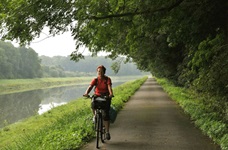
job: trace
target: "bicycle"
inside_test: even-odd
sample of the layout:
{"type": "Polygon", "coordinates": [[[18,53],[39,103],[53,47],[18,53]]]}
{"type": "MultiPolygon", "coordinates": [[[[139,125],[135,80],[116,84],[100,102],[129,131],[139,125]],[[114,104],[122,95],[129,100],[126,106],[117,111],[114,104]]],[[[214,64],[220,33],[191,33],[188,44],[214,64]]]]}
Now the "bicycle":
{"type": "Polygon", "coordinates": [[[105,96],[99,96],[99,97],[95,95],[92,96],[88,95],[88,98],[91,98],[92,102],[94,100],[96,103],[95,117],[94,128],[96,132],[96,148],[99,149],[99,145],[100,141],[103,143],[104,143],[106,138],[105,133],[106,133],[105,129],[106,130],[104,125],[103,124],[103,119],[105,115],[104,109],[105,107],[106,99],[109,97],[105,96]]]}

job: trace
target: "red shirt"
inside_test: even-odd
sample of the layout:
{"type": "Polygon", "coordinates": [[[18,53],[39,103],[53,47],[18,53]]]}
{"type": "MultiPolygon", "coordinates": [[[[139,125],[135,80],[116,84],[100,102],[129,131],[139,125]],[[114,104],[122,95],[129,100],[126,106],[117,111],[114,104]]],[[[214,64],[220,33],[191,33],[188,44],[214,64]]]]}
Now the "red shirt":
{"type": "Polygon", "coordinates": [[[112,85],[111,79],[108,77],[106,75],[104,79],[98,78],[100,77],[95,78],[91,81],[90,85],[95,86],[96,86],[95,91],[94,95],[95,94],[98,95],[105,94],[109,94],[108,87],[108,85],[112,85]]]}

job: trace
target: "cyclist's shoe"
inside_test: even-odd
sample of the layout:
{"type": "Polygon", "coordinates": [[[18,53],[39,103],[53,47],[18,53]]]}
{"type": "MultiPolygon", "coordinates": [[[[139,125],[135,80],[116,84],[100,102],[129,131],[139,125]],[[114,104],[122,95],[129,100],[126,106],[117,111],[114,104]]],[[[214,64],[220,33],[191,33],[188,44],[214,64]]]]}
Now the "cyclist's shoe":
{"type": "Polygon", "coordinates": [[[111,139],[110,133],[107,132],[106,135],[106,139],[109,140],[111,139]]]}

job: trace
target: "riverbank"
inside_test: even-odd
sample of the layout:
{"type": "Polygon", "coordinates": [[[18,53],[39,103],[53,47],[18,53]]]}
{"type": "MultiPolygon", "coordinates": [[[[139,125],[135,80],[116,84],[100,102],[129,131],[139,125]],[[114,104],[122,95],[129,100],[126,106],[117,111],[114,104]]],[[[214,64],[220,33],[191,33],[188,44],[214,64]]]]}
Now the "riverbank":
{"type": "MultiPolygon", "coordinates": [[[[42,115],[37,115],[24,120],[18,123],[11,125],[5,127],[0,130],[0,147],[4,147],[4,149],[54,149],[77,149],[92,138],[94,137],[93,125],[91,120],[92,116],[90,108],[90,101],[83,98],[81,98],[64,105],[60,106],[53,109],[47,112],[42,115]]],[[[118,93],[113,99],[113,106],[119,111],[124,105],[124,104],[135,91],[143,84],[148,77],[144,77],[135,81],[128,82],[121,85],[113,89],[114,93],[118,93]]]]}
{"type": "MultiPolygon", "coordinates": [[[[23,92],[25,91],[29,91],[37,89],[43,89],[57,87],[68,86],[75,85],[86,84],[90,83],[91,79],[95,78],[90,76],[89,76],[87,77],[76,77],[58,78],[44,78],[26,79],[0,79],[0,95],[15,93],[23,92]]],[[[133,80],[143,77],[141,76],[113,76],[112,79],[114,82],[115,80],[122,81],[119,79],[126,80],[123,78],[127,78],[129,80],[133,80]]]]}
{"type": "Polygon", "coordinates": [[[0,95],[13,93],[27,91],[31,90],[49,88],[63,86],[67,86],[71,85],[87,83],[91,80],[92,77],[71,77],[67,78],[45,78],[27,79],[1,79],[0,82],[0,95]]]}

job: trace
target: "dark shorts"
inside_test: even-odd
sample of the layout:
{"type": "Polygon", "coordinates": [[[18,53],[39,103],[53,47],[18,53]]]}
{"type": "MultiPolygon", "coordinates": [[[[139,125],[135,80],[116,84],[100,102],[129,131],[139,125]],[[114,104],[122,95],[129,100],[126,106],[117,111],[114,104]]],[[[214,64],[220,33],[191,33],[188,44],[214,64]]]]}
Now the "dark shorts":
{"type": "Polygon", "coordinates": [[[97,100],[92,100],[91,104],[91,108],[94,109],[98,109],[96,108],[101,107],[105,112],[104,120],[107,121],[111,120],[110,119],[109,112],[110,111],[111,99],[110,98],[108,99],[104,102],[96,101],[97,100]]]}

